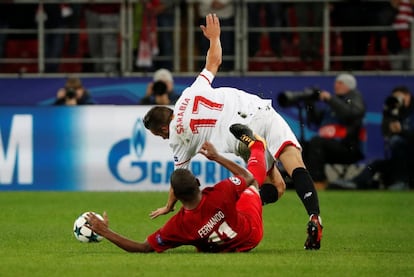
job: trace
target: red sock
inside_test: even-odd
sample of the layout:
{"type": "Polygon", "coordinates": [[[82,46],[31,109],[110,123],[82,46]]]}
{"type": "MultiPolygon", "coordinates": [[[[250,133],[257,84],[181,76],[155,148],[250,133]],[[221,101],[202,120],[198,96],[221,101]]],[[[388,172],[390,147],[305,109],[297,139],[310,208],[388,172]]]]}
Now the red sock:
{"type": "Polygon", "coordinates": [[[250,153],[251,151],[250,157],[247,164],[247,168],[252,174],[259,185],[260,186],[262,185],[266,177],[266,164],[264,150],[264,144],[260,141],[255,141],[251,147],[250,148],[250,153]]]}

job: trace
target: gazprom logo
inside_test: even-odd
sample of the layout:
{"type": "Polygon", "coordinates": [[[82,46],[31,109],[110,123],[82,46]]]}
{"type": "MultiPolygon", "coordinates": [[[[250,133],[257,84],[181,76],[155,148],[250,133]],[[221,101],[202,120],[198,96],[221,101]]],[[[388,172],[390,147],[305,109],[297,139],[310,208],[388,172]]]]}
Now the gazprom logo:
{"type": "Polygon", "coordinates": [[[143,160],[142,157],[146,148],[146,134],[147,132],[141,118],[138,118],[133,127],[132,130],[131,138],[127,138],[120,141],[115,144],[110,151],[108,160],[109,168],[112,174],[119,182],[130,185],[139,183],[146,180],[156,184],[169,184],[169,177],[174,167],[173,162],[149,161],[143,160]]]}
{"type": "Polygon", "coordinates": [[[138,119],[133,129],[133,132],[132,137],[130,142],[131,144],[132,149],[135,153],[138,158],[141,158],[143,154],[145,148],[146,140],[146,133],[145,128],[141,119],[138,119]]]}
{"type": "MultiPolygon", "coordinates": [[[[108,160],[108,166],[111,173],[117,181],[126,185],[136,185],[142,183],[148,184],[169,186],[169,179],[174,169],[174,163],[172,159],[166,158],[171,153],[162,153],[162,151],[151,146],[147,147],[147,132],[141,118],[138,118],[133,127],[131,137],[120,140],[113,145],[109,153],[108,160]],[[148,155],[144,156],[145,150],[153,152],[148,155]]],[[[193,174],[199,178],[204,185],[214,184],[220,180],[230,177],[231,173],[226,169],[213,161],[205,160],[191,161],[190,168],[193,174]]]]}
{"type": "Polygon", "coordinates": [[[32,115],[23,114],[19,115],[14,115],[9,126],[4,127],[0,129],[0,185],[10,185],[14,183],[25,185],[33,183],[33,120],[32,115]]]}
{"type": "Polygon", "coordinates": [[[134,125],[131,138],[124,139],[115,144],[110,151],[108,161],[109,167],[111,172],[116,179],[122,183],[131,184],[137,183],[143,180],[147,177],[147,163],[138,160],[142,155],[145,148],[146,135],[144,126],[141,119],[138,119],[134,125]]]}

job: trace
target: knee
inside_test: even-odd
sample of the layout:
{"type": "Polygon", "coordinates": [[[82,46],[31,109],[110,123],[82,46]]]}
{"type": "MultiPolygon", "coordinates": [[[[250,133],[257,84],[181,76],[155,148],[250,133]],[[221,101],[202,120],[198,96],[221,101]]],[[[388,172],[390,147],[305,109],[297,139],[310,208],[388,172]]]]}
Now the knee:
{"type": "Polygon", "coordinates": [[[286,190],[286,182],[285,184],[284,180],[282,180],[277,182],[276,182],[275,186],[277,190],[278,199],[280,199],[284,194],[286,190]]]}
{"type": "Polygon", "coordinates": [[[280,199],[284,194],[286,190],[286,183],[285,185],[284,181],[282,185],[276,187],[278,194],[278,199],[280,199]]]}
{"type": "Polygon", "coordinates": [[[305,167],[304,161],[303,160],[301,151],[297,148],[293,146],[289,146],[284,149],[279,157],[280,160],[283,165],[284,168],[290,176],[295,168],[301,167],[305,167]]]}

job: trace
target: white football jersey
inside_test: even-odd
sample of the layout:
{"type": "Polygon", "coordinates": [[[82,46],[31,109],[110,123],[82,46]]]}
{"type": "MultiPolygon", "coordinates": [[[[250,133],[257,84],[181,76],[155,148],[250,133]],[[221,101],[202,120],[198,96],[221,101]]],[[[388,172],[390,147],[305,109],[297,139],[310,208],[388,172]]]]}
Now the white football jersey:
{"type": "MultiPolygon", "coordinates": [[[[174,112],[174,117],[170,124],[169,139],[170,146],[173,150],[175,168],[183,167],[187,168],[191,159],[196,155],[205,141],[211,141],[219,152],[239,154],[237,147],[239,143],[229,130],[230,126],[235,123],[240,123],[248,125],[254,118],[256,114],[266,111],[272,111],[276,114],[271,105],[271,99],[263,99],[255,95],[230,87],[212,88],[211,83],[215,77],[210,72],[204,69],[191,86],[185,89],[175,105],[174,112]]],[[[291,129],[285,124],[289,130],[291,129]]]]}

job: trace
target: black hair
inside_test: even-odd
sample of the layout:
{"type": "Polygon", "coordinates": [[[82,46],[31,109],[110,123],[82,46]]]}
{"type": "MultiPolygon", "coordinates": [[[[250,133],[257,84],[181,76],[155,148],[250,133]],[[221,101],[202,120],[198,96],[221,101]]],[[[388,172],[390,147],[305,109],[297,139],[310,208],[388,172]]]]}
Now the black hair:
{"type": "Polygon", "coordinates": [[[188,201],[192,201],[196,197],[199,192],[199,188],[200,184],[198,180],[189,170],[185,169],[177,169],[171,174],[170,180],[171,186],[177,199],[184,202],[188,201]]]}
{"type": "Polygon", "coordinates": [[[151,130],[158,130],[163,126],[168,126],[172,118],[173,112],[174,111],[170,108],[165,106],[155,106],[150,109],[146,114],[143,119],[143,122],[146,129],[151,130]]]}

